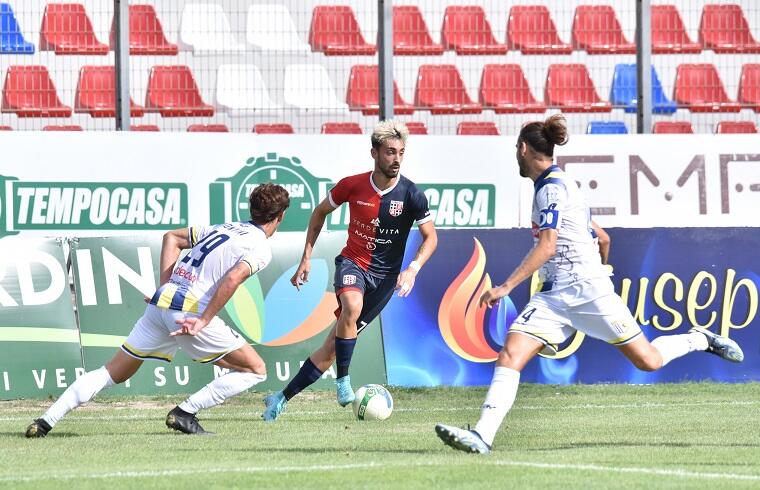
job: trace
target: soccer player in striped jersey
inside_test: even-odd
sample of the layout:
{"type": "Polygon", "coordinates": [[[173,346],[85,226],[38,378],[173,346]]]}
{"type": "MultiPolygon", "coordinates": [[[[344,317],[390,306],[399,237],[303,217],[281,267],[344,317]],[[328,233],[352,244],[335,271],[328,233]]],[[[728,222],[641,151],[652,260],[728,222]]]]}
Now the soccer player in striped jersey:
{"type": "Polygon", "coordinates": [[[220,404],[226,399],[249,389],[266,378],[266,368],[262,359],[244,339],[216,316],[244,281],[267,266],[273,256],[267,239],[275,233],[289,204],[288,192],[280,185],[264,184],[255,188],[249,197],[251,220],[204,227],[192,227],[173,230],[164,235],[160,260],[160,285],[140,318],[123,344],[108,364],[78,378],[44,414],[27,427],[26,437],[44,437],[69,411],[90,400],[103,389],[124,382],[134,375],[146,359],[170,362],[178,348],[182,348],[193,360],[203,363],[213,363],[230,371],[214,380],[169,412],[165,425],[175,430],[190,434],[206,434],[195,416],[199,411],[220,404]],[[183,249],[191,250],[178,261],[183,249]]]}
{"type": "Polygon", "coordinates": [[[345,203],[349,206],[350,220],[347,245],[335,259],[334,289],[338,299],[337,322],[328,335],[323,345],[308,358],[295,376],[283,390],[266,397],[263,419],[273,421],[285,408],[287,401],[317,380],[336,360],[337,368],[336,390],[338,403],[342,406],[350,404],[355,398],[348,371],[357,336],[382,310],[397,289],[401,297],[408,296],[414,285],[416,275],[437,247],[437,237],[425,195],[414,183],[399,173],[405,150],[405,145],[409,132],[403,123],[391,119],[378,123],[371,137],[371,155],[374,161],[374,170],[345,178],[339,181],[312,213],[301,263],[290,281],[297,289],[308,280],[311,253],[327,215],[345,203]],[[416,223],[423,239],[414,258],[403,271],[401,270],[407,238],[411,228],[416,223]]]}
{"type": "Polygon", "coordinates": [[[532,213],[534,246],[504,283],[483,293],[480,299],[481,306],[491,307],[538,270],[540,287],[510,327],[505,343],[498,357],[492,382],[482,406],[480,418],[473,431],[441,424],[434,428],[445,444],[462,451],[485,454],[490,452],[496,433],[515,400],[521,369],[540,352],[551,354],[577,331],[612,344],[638,368],[645,371],[655,371],[675,359],[695,351],[707,351],[731,362],[741,362],[744,356],[740,348],[733,340],[696,327],[685,334],[659,336],[650,343],[644,335],[622,299],[615,293],[608,269],[604,267],[609,249],[607,234],[592,222],[586,201],[575,182],[553,163],[554,146],[566,144],[568,137],[564,116],[557,114],[542,122],[532,122],[523,126],[517,141],[517,159],[521,175],[534,181],[534,196],[532,213]]]}

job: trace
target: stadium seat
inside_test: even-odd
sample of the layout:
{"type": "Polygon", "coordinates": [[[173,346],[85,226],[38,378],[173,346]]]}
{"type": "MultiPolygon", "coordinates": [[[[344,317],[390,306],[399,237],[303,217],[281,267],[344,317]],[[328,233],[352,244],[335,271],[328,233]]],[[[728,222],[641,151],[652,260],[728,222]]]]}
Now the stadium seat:
{"type": "Polygon", "coordinates": [[[693,112],[740,112],[741,104],[730,101],[714,64],[706,63],[704,64],[680,64],[677,69],[674,93],[674,99],[679,105],[683,105],[693,112]]]}
{"type": "Polygon", "coordinates": [[[40,51],[53,51],[58,55],[73,55],[77,54],[100,55],[106,55],[109,51],[109,46],[98,41],[95,35],[93,26],[83,4],[74,3],[48,3],[43,15],[39,47],[40,51]]]}
{"type": "Polygon", "coordinates": [[[187,66],[181,65],[177,66],[152,66],[149,77],[145,108],[147,112],[158,112],[165,117],[200,116],[213,116],[214,108],[203,101],[197,85],[191,71],[187,66]]]}
{"type": "Polygon", "coordinates": [[[156,125],[148,124],[144,124],[146,125],[131,125],[130,127],[130,131],[137,132],[159,132],[160,130],[158,126],[156,125]]]}
{"type": "Polygon", "coordinates": [[[433,114],[482,113],[482,106],[478,103],[473,102],[468,94],[463,81],[455,65],[423,65],[419,66],[415,95],[415,107],[427,108],[433,114]]]}
{"type": "MultiPolygon", "coordinates": [[[[611,103],[615,106],[623,106],[626,113],[637,113],[637,79],[636,64],[619,64],[615,66],[612,84],[610,98],[611,103]]],[[[671,114],[677,110],[676,104],[668,99],[665,94],[654,66],[651,66],[651,73],[652,95],[652,113],[671,114]]]]}
{"type": "MultiPolygon", "coordinates": [[[[351,69],[348,85],[346,102],[348,103],[350,110],[361,110],[364,115],[375,115],[379,113],[379,92],[378,69],[377,65],[355,65],[351,69]]],[[[394,80],[394,114],[412,114],[414,111],[414,107],[406,103],[401,97],[397,85],[394,80]]]]}
{"type": "Polygon", "coordinates": [[[14,129],[10,126],[4,125],[0,125],[0,131],[11,131],[14,129]]]}
{"type": "Polygon", "coordinates": [[[556,27],[547,7],[543,5],[515,5],[510,8],[507,26],[507,44],[509,49],[518,49],[524,54],[570,54],[573,50],[572,45],[562,42],[558,35],[556,27]]]}
{"type": "Polygon", "coordinates": [[[410,135],[428,135],[428,131],[426,126],[424,122],[404,122],[407,127],[410,135]]]}
{"type": "Polygon", "coordinates": [[[274,123],[272,124],[256,124],[253,129],[254,132],[260,134],[294,134],[293,128],[290,124],[284,123],[274,123]]]}
{"type": "MultiPolygon", "coordinates": [[[[147,4],[129,5],[129,42],[131,55],[178,55],[178,46],[169,42],[166,37],[161,23],[153,6],[147,4]]],[[[111,49],[114,49],[116,43],[115,34],[116,30],[114,22],[112,24],[110,38],[111,49]]]]}
{"type": "Polygon", "coordinates": [[[229,128],[224,124],[193,124],[187,127],[187,132],[221,132],[225,133],[230,132],[229,128]]]}
{"type": "Polygon", "coordinates": [[[394,55],[439,55],[443,53],[444,49],[442,45],[434,42],[430,34],[427,26],[418,6],[414,5],[408,5],[404,6],[393,6],[393,33],[394,55]]]}
{"type": "Polygon", "coordinates": [[[760,112],[760,64],[744,64],[742,69],[738,93],[738,98],[740,103],[750,108],[756,112],[760,112]]]}
{"type": "Polygon", "coordinates": [[[295,106],[307,111],[330,112],[342,112],[348,110],[348,106],[337,98],[333,84],[325,67],[320,64],[293,64],[286,67],[284,82],[284,99],[287,104],[295,106]]]}
{"type": "MultiPolygon", "coordinates": [[[[94,117],[116,117],[116,104],[115,100],[116,88],[115,68],[111,66],[83,66],[80,70],[76,91],[74,109],[78,113],[87,113],[94,117]]],[[[130,99],[131,117],[140,117],[144,115],[144,108],[137,105],[130,99]]]]}
{"type": "Polygon", "coordinates": [[[309,37],[309,42],[313,52],[322,52],[326,55],[374,55],[376,51],[376,46],[366,42],[362,34],[352,8],[348,6],[339,6],[316,6],[313,11],[309,37]]]}
{"type": "Polygon", "coordinates": [[[271,3],[269,4],[255,4],[250,6],[247,13],[246,35],[248,43],[262,50],[267,51],[309,52],[311,48],[308,44],[302,41],[289,11],[285,5],[271,3]]]}
{"type": "Polygon", "coordinates": [[[553,64],[549,66],[545,88],[545,103],[549,106],[558,107],[567,112],[610,112],[612,108],[611,104],[600,99],[588,72],[585,64],[553,64]]]}
{"type": "Polygon", "coordinates": [[[628,134],[628,129],[623,121],[590,121],[587,125],[586,134],[628,134]]]}
{"type": "Polygon", "coordinates": [[[321,134],[363,134],[362,130],[358,123],[352,122],[327,122],[322,125],[321,134]]]}
{"type": "Polygon", "coordinates": [[[229,20],[222,6],[217,4],[197,3],[186,4],[182,12],[179,37],[180,44],[186,49],[190,49],[195,53],[233,51],[241,51],[245,49],[245,44],[237,42],[232,31],[229,20]]]}
{"type": "Polygon", "coordinates": [[[258,66],[254,65],[234,64],[220,65],[217,71],[216,92],[216,106],[222,110],[229,111],[233,116],[255,113],[277,113],[282,110],[282,106],[271,99],[258,66]]]}
{"type": "Polygon", "coordinates": [[[716,133],[721,134],[755,133],[758,133],[758,129],[756,125],[753,121],[720,121],[716,127],[716,133]]]}
{"type": "Polygon", "coordinates": [[[519,64],[488,64],[484,66],[481,78],[479,96],[479,100],[485,109],[492,109],[497,113],[543,113],[547,109],[544,104],[536,100],[531,92],[524,74],[519,64]]]}
{"type": "Polygon", "coordinates": [[[447,50],[453,50],[459,55],[487,55],[506,54],[508,50],[507,45],[498,43],[494,37],[490,24],[486,18],[483,8],[479,6],[448,6],[445,10],[442,31],[442,45],[447,50]]]}
{"type": "Polygon", "coordinates": [[[61,102],[57,95],[55,86],[45,66],[10,66],[7,71],[3,91],[2,112],[9,112],[16,113],[18,117],[69,117],[72,113],[72,109],[61,102]]]}
{"type": "Polygon", "coordinates": [[[490,121],[462,121],[457,126],[457,135],[477,135],[496,136],[500,135],[498,128],[494,122],[490,121]]]}
{"type": "Polygon", "coordinates": [[[21,31],[20,27],[10,4],[6,3],[0,3],[0,54],[32,54],[36,51],[34,44],[25,40],[21,31]]]}
{"type": "Polygon", "coordinates": [[[47,125],[42,128],[42,131],[84,131],[82,127],[78,125],[47,125]]]}
{"type": "Polygon", "coordinates": [[[699,40],[706,49],[711,49],[717,53],[760,53],[760,44],[752,36],[746,19],[740,6],[736,4],[706,4],[703,8],[699,29],[699,40]]]}
{"type": "Polygon", "coordinates": [[[656,121],[652,127],[652,132],[655,134],[690,134],[694,133],[691,123],[687,121],[656,121]]]}
{"type": "Polygon", "coordinates": [[[702,52],[702,46],[698,43],[692,42],[687,33],[682,19],[680,13],[675,5],[651,5],[651,35],[652,49],[654,54],[665,54],[698,53],[702,52]]]}
{"type": "Polygon", "coordinates": [[[612,6],[606,5],[580,5],[576,8],[572,28],[572,36],[574,48],[586,50],[590,54],[636,54],[636,46],[625,39],[619,22],[612,6]]]}

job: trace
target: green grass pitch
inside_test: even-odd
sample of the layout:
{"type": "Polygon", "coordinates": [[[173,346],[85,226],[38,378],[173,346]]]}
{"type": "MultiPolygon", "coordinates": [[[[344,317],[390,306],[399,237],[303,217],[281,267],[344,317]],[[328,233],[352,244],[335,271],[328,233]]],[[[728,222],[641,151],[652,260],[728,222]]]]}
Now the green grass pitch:
{"type": "Polygon", "coordinates": [[[164,427],[164,416],[182,397],[103,397],[69,414],[46,439],[25,440],[24,427],[50,403],[30,400],[0,403],[0,488],[110,488],[205,488],[342,488],[530,488],[545,489],[600,488],[760,488],[760,383],[733,385],[702,383],[647,386],[605,385],[542,386],[522,385],[514,408],[499,433],[491,456],[471,455],[453,451],[440,442],[432,429],[437,421],[456,425],[475,424],[486,388],[392,389],[396,404],[393,416],[384,422],[356,422],[350,408],[339,408],[332,393],[306,393],[291,401],[286,412],[273,424],[260,420],[263,393],[249,393],[200,415],[201,424],[218,435],[207,437],[185,436],[164,427]]]}

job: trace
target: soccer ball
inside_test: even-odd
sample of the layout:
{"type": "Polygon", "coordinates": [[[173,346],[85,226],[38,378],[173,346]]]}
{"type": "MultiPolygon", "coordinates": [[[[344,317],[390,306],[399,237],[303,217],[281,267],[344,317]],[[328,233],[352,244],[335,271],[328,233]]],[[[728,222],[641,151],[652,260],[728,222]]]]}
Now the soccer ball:
{"type": "Polygon", "coordinates": [[[385,420],[392,414],[393,408],[393,400],[391,394],[385,387],[375,384],[368,384],[359,388],[355,393],[355,399],[353,403],[353,408],[355,416],[360,420],[385,420]]]}

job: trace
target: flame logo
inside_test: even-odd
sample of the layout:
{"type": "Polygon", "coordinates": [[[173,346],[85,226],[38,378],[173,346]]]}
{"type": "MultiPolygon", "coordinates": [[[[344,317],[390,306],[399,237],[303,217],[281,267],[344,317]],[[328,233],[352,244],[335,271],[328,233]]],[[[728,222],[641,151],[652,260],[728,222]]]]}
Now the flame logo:
{"type": "Polygon", "coordinates": [[[490,275],[484,273],[487,258],[481,243],[474,237],[474,250],[468,262],[444,293],[438,313],[439,327],[444,340],[451,350],[461,357],[469,361],[482,363],[494,361],[503,344],[507,328],[517,316],[517,310],[508,296],[504,298],[490,310],[479,306],[479,297],[492,286],[490,275]]]}
{"type": "Polygon", "coordinates": [[[225,308],[237,329],[253,342],[268,346],[281,346],[294,344],[310,338],[328,328],[335,319],[334,312],[337,306],[337,301],[333,293],[325,291],[329,278],[329,272],[326,260],[316,258],[312,263],[312,269],[307,283],[302,286],[300,292],[296,292],[289,281],[297,266],[292,267],[284,272],[275,282],[265,296],[257,275],[239,287],[225,308]]]}

